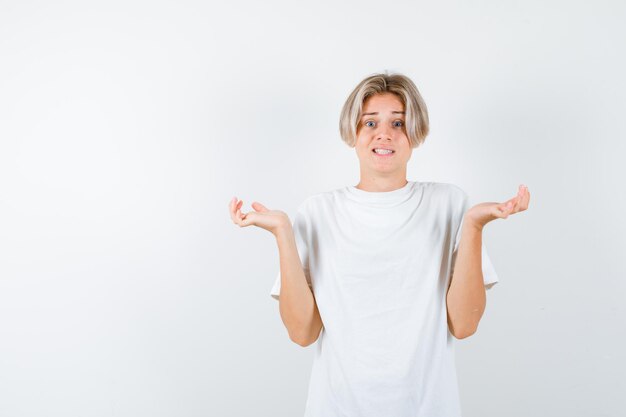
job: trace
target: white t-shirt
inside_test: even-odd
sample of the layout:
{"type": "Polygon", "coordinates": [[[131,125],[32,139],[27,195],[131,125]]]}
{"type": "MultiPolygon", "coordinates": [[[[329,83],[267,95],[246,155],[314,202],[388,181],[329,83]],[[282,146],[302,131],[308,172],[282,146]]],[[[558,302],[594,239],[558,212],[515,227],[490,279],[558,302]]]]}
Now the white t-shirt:
{"type": "MultiPolygon", "coordinates": [[[[310,196],[301,203],[294,218],[293,227],[297,247],[307,281],[312,289],[324,325],[317,341],[304,417],[460,417],[461,413],[454,356],[454,338],[449,331],[447,320],[446,297],[460,238],[463,215],[469,208],[468,194],[454,184],[409,181],[404,187],[388,192],[369,192],[350,186],[310,196]]],[[[482,251],[482,269],[485,287],[489,288],[499,281],[483,244],[482,251]]],[[[270,295],[278,300],[281,282],[279,271],[270,295]]]]}

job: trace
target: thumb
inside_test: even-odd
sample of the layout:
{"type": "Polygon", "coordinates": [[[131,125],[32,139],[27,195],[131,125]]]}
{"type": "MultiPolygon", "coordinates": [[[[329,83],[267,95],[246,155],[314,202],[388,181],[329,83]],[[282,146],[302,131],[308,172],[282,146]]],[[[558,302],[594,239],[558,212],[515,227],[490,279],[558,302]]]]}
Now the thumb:
{"type": "Polygon", "coordinates": [[[264,212],[269,211],[269,209],[260,203],[255,201],[256,202],[252,202],[251,206],[255,211],[260,212],[264,212]]]}

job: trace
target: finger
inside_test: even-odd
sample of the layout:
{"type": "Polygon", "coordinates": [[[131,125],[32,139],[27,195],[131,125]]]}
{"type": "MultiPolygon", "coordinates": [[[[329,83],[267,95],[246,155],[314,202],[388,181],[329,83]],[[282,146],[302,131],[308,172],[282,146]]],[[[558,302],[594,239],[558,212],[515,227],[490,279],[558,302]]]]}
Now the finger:
{"type": "Polygon", "coordinates": [[[519,210],[525,210],[528,208],[528,204],[530,201],[530,191],[528,191],[528,187],[527,186],[522,184],[522,189],[523,187],[524,192],[522,196],[522,200],[521,205],[520,203],[521,209],[519,210]]]}
{"type": "Polygon", "coordinates": [[[236,216],[239,221],[241,221],[245,216],[245,214],[241,212],[241,208],[238,208],[236,212],[236,216]]]}
{"type": "Polygon", "coordinates": [[[520,207],[522,199],[522,197],[523,196],[519,195],[515,198],[513,206],[510,213],[511,214],[518,213],[516,212],[520,211],[520,207]]]}
{"type": "Polygon", "coordinates": [[[241,200],[233,206],[232,211],[232,215],[233,219],[237,224],[241,217],[239,211],[242,205],[243,201],[241,200]]]}
{"type": "Polygon", "coordinates": [[[515,199],[511,199],[502,203],[497,207],[504,213],[510,213],[515,203],[515,199]]]}
{"type": "Polygon", "coordinates": [[[518,212],[521,204],[522,198],[525,192],[525,190],[521,184],[518,188],[518,192],[517,192],[516,196],[507,201],[507,204],[512,203],[511,209],[509,214],[512,214],[518,212]]]}
{"type": "Polygon", "coordinates": [[[231,200],[230,205],[230,206],[234,213],[234,210],[235,212],[237,206],[241,204],[242,200],[239,200],[235,197],[231,200]]]}
{"type": "Polygon", "coordinates": [[[503,204],[507,204],[512,203],[514,204],[518,196],[517,195],[513,197],[503,203],[503,204]]]}
{"type": "Polygon", "coordinates": [[[530,192],[526,188],[522,204],[523,210],[525,210],[528,208],[529,204],[530,196],[530,192]]]}
{"type": "Polygon", "coordinates": [[[231,218],[234,223],[236,223],[235,212],[235,205],[237,200],[235,196],[231,200],[229,204],[229,213],[231,218]]]}
{"type": "Polygon", "coordinates": [[[512,201],[515,203],[517,202],[524,196],[525,192],[525,187],[523,184],[518,187],[518,189],[517,194],[512,198],[509,200],[507,201],[512,201]]]}
{"type": "Polygon", "coordinates": [[[258,213],[254,211],[249,211],[251,212],[246,213],[244,218],[242,220],[241,224],[244,228],[246,226],[255,225],[257,218],[254,216],[258,216],[258,213]]]}
{"type": "Polygon", "coordinates": [[[516,202],[514,208],[513,213],[516,213],[522,211],[526,209],[526,201],[528,192],[525,186],[521,185],[518,194],[516,198],[516,202]]]}
{"type": "Polygon", "coordinates": [[[505,219],[510,215],[512,210],[513,210],[514,204],[514,200],[510,200],[502,204],[501,210],[502,212],[502,218],[506,218],[505,219]]]}
{"type": "Polygon", "coordinates": [[[240,209],[237,210],[238,216],[238,224],[243,227],[243,226],[247,226],[250,222],[249,215],[249,213],[242,213],[240,209]]]}
{"type": "Polygon", "coordinates": [[[239,224],[242,227],[248,226],[254,223],[254,217],[257,213],[253,211],[250,211],[246,213],[240,213],[240,217],[239,224]]]}
{"type": "Polygon", "coordinates": [[[506,204],[508,203],[502,203],[496,206],[495,205],[495,210],[491,213],[498,218],[503,218],[506,214],[507,208],[506,204]]]}
{"type": "Polygon", "coordinates": [[[496,217],[499,218],[504,218],[506,215],[506,208],[503,206],[498,206],[497,205],[496,210],[494,210],[492,214],[496,217]]]}
{"type": "Polygon", "coordinates": [[[253,202],[251,205],[255,211],[262,212],[269,211],[269,209],[262,204],[258,202],[253,202]]]}
{"type": "Polygon", "coordinates": [[[526,203],[528,192],[528,191],[527,187],[523,184],[522,183],[519,187],[518,195],[520,200],[517,209],[517,211],[521,211],[525,210],[527,206],[526,203]]]}
{"type": "Polygon", "coordinates": [[[520,212],[525,210],[525,206],[526,192],[524,192],[524,194],[519,197],[519,201],[516,208],[516,212],[520,212]]]}

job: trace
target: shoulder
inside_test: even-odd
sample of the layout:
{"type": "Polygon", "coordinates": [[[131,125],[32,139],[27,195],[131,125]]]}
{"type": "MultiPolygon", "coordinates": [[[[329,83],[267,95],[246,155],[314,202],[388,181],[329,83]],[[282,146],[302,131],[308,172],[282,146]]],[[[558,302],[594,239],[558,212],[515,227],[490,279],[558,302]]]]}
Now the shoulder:
{"type": "Polygon", "coordinates": [[[469,197],[466,191],[459,186],[455,184],[442,182],[428,182],[424,183],[431,193],[431,194],[443,199],[453,204],[463,205],[469,197]]]}
{"type": "Polygon", "coordinates": [[[455,184],[442,182],[433,182],[430,186],[433,199],[439,202],[440,207],[445,207],[445,211],[452,217],[458,217],[464,215],[470,204],[469,194],[461,187],[455,184]]]}
{"type": "Polygon", "coordinates": [[[313,206],[320,203],[324,198],[324,194],[326,193],[321,192],[323,193],[317,193],[309,196],[302,200],[298,207],[298,210],[306,210],[313,206]]]}
{"type": "Polygon", "coordinates": [[[299,208],[301,208],[304,210],[318,207],[334,202],[338,198],[340,194],[344,192],[344,188],[338,188],[333,190],[318,192],[310,195],[303,200],[300,204],[299,208]]]}
{"type": "Polygon", "coordinates": [[[303,215],[307,217],[313,216],[319,212],[319,208],[326,204],[329,199],[332,198],[332,192],[318,192],[307,197],[301,201],[296,210],[298,214],[303,215]]]}
{"type": "Polygon", "coordinates": [[[345,196],[345,187],[315,193],[305,198],[298,206],[297,211],[299,215],[303,216],[315,221],[326,217],[333,214],[341,205],[345,196]]]}

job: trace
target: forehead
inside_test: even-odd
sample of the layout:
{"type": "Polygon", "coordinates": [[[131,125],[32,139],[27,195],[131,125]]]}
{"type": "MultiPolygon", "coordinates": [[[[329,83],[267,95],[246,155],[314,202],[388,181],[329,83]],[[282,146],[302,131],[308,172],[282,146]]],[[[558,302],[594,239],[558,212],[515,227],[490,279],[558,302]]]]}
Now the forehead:
{"type": "Polygon", "coordinates": [[[363,113],[369,112],[388,113],[392,111],[404,111],[404,106],[402,101],[396,94],[385,92],[387,93],[382,93],[373,95],[369,97],[364,101],[363,106],[363,113]]]}

